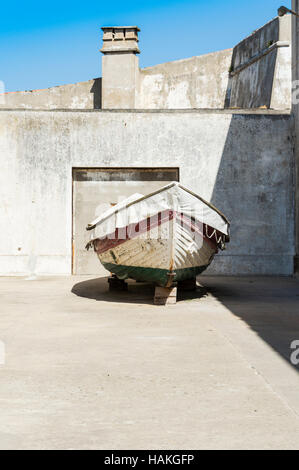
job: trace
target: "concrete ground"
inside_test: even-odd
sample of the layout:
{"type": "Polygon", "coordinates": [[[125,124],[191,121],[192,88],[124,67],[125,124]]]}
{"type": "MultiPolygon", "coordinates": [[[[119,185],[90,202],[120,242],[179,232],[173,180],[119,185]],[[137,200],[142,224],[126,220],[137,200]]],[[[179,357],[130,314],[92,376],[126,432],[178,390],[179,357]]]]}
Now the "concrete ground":
{"type": "Polygon", "coordinates": [[[5,449],[273,449],[299,449],[299,370],[290,364],[290,343],[299,338],[299,280],[285,278],[235,278],[201,277],[202,287],[193,294],[185,294],[175,306],[161,307],[152,305],[152,287],[131,282],[128,293],[109,294],[106,280],[83,277],[44,277],[29,281],[22,278],[0,278],[0,340],[5,343],[6,362],[0,368],[0,448],[5,449]]]}

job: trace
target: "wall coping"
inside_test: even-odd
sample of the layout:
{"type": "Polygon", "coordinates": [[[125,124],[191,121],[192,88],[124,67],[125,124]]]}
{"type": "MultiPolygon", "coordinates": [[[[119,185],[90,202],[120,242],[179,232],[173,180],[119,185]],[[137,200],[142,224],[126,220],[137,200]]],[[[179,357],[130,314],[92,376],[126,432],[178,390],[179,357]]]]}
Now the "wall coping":
{"type": "Polygon", "coordinates": [[[128,113],[133,114],[172,114],[219,114],[242,115],[285,115],[290,116],[293,112],[289,109],[284,110],[262,109],[212,109],[208,108],[194,109],[74,109],[63,108],[59,109],[37,109],[15,108],[0,108],[0,112],[32,112],[30,113],[39,112],[47,113],[58,112],[65,113],[69,112],[74,113],[115,113],[124,114],[128,113]]]}

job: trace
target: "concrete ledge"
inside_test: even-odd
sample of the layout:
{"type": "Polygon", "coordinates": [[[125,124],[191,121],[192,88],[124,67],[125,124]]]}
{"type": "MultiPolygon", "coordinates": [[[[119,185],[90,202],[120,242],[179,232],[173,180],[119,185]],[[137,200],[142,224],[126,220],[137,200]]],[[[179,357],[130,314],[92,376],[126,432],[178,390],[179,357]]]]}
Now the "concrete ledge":
{"type": "Polygon", "coordinates": [[[282,110],[264,109],[259,108],[251,109],[212,109],[208,108],[196,109],[74,109],[35,109],[13,108],[0,108],[0,112],[40,112],[49,113],[53,112],[88,113],[133,113],[146,114],[144,113],[152,114],[173,114],[177,113],[182,114],[217,114],[240,115],[277,115],[279,116],[284,115],[291,116],[291,109],[282,110]]]}

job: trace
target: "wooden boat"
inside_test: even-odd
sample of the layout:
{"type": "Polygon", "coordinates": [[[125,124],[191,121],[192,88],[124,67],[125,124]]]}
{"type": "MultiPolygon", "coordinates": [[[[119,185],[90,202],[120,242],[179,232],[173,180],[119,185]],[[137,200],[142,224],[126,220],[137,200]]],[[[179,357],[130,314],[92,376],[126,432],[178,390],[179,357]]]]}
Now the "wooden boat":
{"type": "Polygon", "coordinates": [[[229,241],[229,223],[225,216],[212,205],[177,182],[173,182],[159,190],[145,196],[137,193],[111,208],[87,226],[87,230],[91,231],[91,238],[86,248],[93,247],[104,267],[119,278],[123,280],[129,278],[137,280],[154,282],[157,286],[170,287],[174,282],[193,279],[209,266],[217,252],[225,248],[225,243],[229,241]]]}

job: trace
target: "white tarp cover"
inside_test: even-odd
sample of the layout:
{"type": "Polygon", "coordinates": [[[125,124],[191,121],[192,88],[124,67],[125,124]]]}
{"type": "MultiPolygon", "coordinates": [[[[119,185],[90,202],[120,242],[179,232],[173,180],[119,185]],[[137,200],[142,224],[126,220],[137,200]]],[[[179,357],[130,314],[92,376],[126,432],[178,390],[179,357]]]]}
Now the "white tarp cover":
{"type": "Polygon", "coordinates": [[[229,223],[223,214],[210,204],[178,183],[174,182],[146,196],[135,194],[126,199],[105,212],[87,226],[87,230],[91,230],[90,241],[104,237],[114,232],[116,228],[121,228],[133,223],[135,224],[149,217],[153,217],[158,213],[167,210],[184,213],[186,216],[193,217],[198,221],[204,223],[226,235],[229,236],[229,223]]]}

